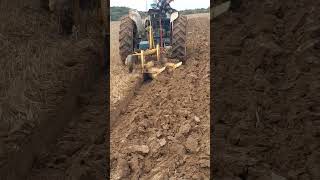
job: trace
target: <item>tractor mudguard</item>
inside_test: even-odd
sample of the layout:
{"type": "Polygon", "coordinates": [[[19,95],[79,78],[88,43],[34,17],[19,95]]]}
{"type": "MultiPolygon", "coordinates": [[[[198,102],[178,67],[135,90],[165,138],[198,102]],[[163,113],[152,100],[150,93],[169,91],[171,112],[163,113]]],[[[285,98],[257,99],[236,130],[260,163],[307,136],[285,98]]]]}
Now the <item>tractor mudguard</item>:
{"type": "Polygon", "coordinates": [[[142,31],[144,30],[141,16],[137,10],[130,10],[129,13],[130,20],[131,18],[134,22],[137,28],[137,29],[139,35],[144,32],[142,31]]]}
{"type": "Polygon", "coordinates": [[[170,16],[170,23],[174,22],[173,21],[179,17],[179,13],[177,12],[173,12],[170,16]]]}

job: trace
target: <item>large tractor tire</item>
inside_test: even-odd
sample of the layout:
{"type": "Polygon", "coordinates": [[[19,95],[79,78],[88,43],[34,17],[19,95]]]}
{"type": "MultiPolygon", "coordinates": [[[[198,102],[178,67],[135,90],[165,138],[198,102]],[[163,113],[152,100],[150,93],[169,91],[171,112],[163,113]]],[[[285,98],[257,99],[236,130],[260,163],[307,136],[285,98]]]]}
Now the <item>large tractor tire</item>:
{"type": "Polygon", "coordinates": [[[186,31],[187,21],[187,17],[185,16],[180,15],[173,23],[172,30],[172,57],[175,58],[182,60],[184,63],[186,59],[186,31]]]}
{"type": "Polygon", "coordinates": [[[119,35],[119,50],[121,62],[122,62],[124,66],[125,62],[125,61],[128,55],[132,54],[132,53],[134,50],[134,46],[136,38],[137,30],[137,29],[134,22],[129,16],[124,16],[126,17],[121,18],[120,28],[119,35]]]}

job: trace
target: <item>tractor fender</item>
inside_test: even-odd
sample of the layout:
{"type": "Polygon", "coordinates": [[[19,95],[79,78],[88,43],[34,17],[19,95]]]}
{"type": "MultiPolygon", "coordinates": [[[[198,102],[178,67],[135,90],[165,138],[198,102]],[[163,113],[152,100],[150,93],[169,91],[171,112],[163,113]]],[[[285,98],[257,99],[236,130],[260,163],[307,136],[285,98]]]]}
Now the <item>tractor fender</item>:
{"type": "Polygon", "coordinates": [[[137,10],[130,10],[129,13],[130,20],[131,19],[134,21],[137,28],[137,30],[139,33],[140,35],[141,33],[142,32],[144,28],[143,27],[142,19],[141,16],[137,10]]]}
{"type": "Polygon", "coordinates": [[[170,16],[170,23],[171,23],[179,17],[179,13],[177,12],[173,12],[170,16]]]}

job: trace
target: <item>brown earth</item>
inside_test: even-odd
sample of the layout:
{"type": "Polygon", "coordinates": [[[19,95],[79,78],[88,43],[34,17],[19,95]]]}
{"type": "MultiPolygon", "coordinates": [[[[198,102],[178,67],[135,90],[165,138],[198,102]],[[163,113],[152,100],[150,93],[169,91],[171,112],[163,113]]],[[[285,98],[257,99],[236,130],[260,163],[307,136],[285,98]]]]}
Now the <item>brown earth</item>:
{"type": "Polygon", "coordinates": [[[119,37],[120,21],[111,21],[110,28],[110,35],[111,33],[110,40],[110,74],[110,105],[111,111],[116,109],[118,106],[120,102],[120,100],[124,99],[133,88],[135,85],[135,83],[139,76],[139,73],[135,73],[129,74],[128,71],[127,67],[123,66],[120,60],[119,51],[119,37]]]}
{"type": "Polygon", "coordinates": [[[243,6],[236,12],[227,13],[212,21],[213,33],[213,47],[212,56],[214,60],[213,64],[213,85],[214,109],[213,113],[214,125],[214,137],[212,142],[214,147],[213,174],[216,179],[244,179],[248,180],[261,179],[271,179],[271,176],[280,176],[295,180],[315,180],[320,179],[319,172],[320,153],[319,89],[320,72],[319,67],[320,2],[311,0],[281,1],[272,0],[264,1],[253,0],[251,1],[243,1],[243,6]]]}
{"type": "MultiPolygon", "coordinates": [[[[55,178],[96,179],[103,178],[106,172],[105,149],[105,142],[104,137],[105,133],[106,121],[104,108],[105,96],[103,80],[95,86],[90,93],[82,95],[79,102],[81,108],[78,116],[74,118],[61,135],[55,144],[51,146],[52,151],[49,151],[44,154],[35,162],[29,179],[50,179],[55,178]]],[[[202,174],[195,174],[208,176],[209,144],[209,114],[208,110],[209,96],[209,79],[208,42],[201,42],[208,48],[199,52],[195,52],[194,45],[189,44],[188,48],[191,56],[189,59],[191,64],[187,65],[190,69],[187,71],[182,68],[173,74],[173,76],[180,76],[183,78],[184,74],[192,71],[189,89],[193,91],[188,94],[187,103],[180,102],[185,105],[179,109],[180,119],[185,121],[187,129],[189,123],[190,129],[183,133],[186,135],[191,134],[189,140],[189,145],[185,145],[192,149],[191,154],[180,154],[185,158],[190,167],[193,161],[196,161],[195,154],[202,154],[199,166],[203,166],[202,174]],[[189,98],[191,98],[203,103],[204,101],[195,96],[198,87],[193,86],[200,86],[203,92],[199,91],[200,95],[208,94],[200,97],[206,100],[207,104],[203,104],[197,108],[193,108],[189,98]],[[192,147],[192,137],[199,142],[197,147],[192,147]],[[200,133],[206,137],[201,140],[197,137],[200,133]],[[200,66],[197,71],[193,71],[192,67],[200,66]],[[207,86],[207,89],[203,89],[203,85],[207,86]],[[197,81],[202,78],[202,83],[197,81]],[[201,113],[205,108],[206,112],[201,113]],[[201,66],[199,62],[204,62],[201,66]],[[193,55],[198,57],[193,58],[193,55]]],[[[133,85],[139,74],[128,74],[126,68],[121,65],[119,59],[111,58],[111,83],[116,86],[110,86],[111,91],[110,100],[117,95],[114,91],[121,95],[120,98],[114,100],[111,104],[111,110],[118,107],[118,102],[127,96],[132,89],[130,83],[133,85]]],[[[203,38],[208,41],[208,34],[209,30],[205,29],[197,38],[203,38]]],[[[209,24],[208,18],[199,18],[203,20],[196,27],[209,24]]],[[[111,54],[111,57],[118,57],[117,48],[113,48],[112,43],[111,46],[116,54],[111,54]]],[[[195,27],[188,30],[192,33],[198,31],[195,27]]],[[[118,122],[116,127],[120,127],[122,121],[117,119],[118,122]]],[[[171,75],[163,74],[166,81],[171,75]]],[[[153,83],[155,86],[160,86],[161,81],[153,83]]],[[[188,78],[184,78],[186,80],[180,83],[179,86],[186,83],[188,78]]],[[[111,42],[115,42],[118,38],[111,38],[111,42]]],[[[179,137],[179,142],[185,137],[179,137]]],[[[176,82],[172,82],[170,88],[176,82]]],[[[145,102],[151,102],[147,98],[145,102]]],[[[163,107],[168,106],[164,102],[163,107]]],[[[168,88],[163,91],[170,91],[168,88]]],[[[189,39],[190,42],[195,39],[189,39]]],[[[161,87],[153,87],[158,89],[161,87]]],[[[182,92],[182,95],[187,95],[182,92]]],[[[177,126],[172,129],[177,129],[177,126]]],[[[166,96],[166,94],[161,95],[166,96]]]]}
{"type": "Polygon", "coordinates": [[[51,150],[39,157],[34,164],[28,179],[32,180],[55,179],[95,180],[104,179],[106,175],[107,166],[106,162],[106,128],[107,124],[106,109],[107,108],[106,93],[107,88],[105,88],[106,81],[104,79],[100,79],[91,89],[89,92],[81,95],[79,101],[79,112],[73,112],[79,114],[73,118],[73,119],[64,130],[60,137],[58,139],[56,143],[52,145],[51,150]]]}
{"type": "Polygon", "coordinates": [[[210,117],[209,110],[209,68],[209,15],[205,17],[196,17],[188,19],[188,30],[187,51],[189,55],[186,65],[182,66],[170,73],[165,71],[154,81],[144,84],[131,101],[127,109],[117,120],[117,124],[111,127],[111,179],[159,179],[169,177],[172,179],[209,179],[209,170],[210,166],[209,162],[210,152],[209,121],[210,117]]]}
{"type": "MultiPolygon", "coordinates": [[[[0,172],[5,174],[9,163],[9,168],[18,169],[17,171],[25,171],[29,164],[46,143],[45,141],[55,135],[34,138],[35,134],[41,132],[58,132],[57,126],[48,128],[44,123],[57,125],[62,120],[58,119],[48,119],[55,122],[48,122],[47,116],[51,118],[60,115],[55,114],[57,109],[59,109],[61,104],[71,104],[74,102],[63,102],[66,95],[81,75],[91,75],[88,72],[88,65],[95,61],[101,60],[101,34],[99,25],[97,20],[90,19],[88,26],[88,33],[81,34],[77,42],[69,36],[63,36],[58,34],[57,17],[38,7],[40,2],[35,0],[25,1],[12,0],[12,1],[5,0],[0,2],[0,65],[1,69],[0,82],[0,172]],[[16,160],[11,160],[11,154],[24,154],[19,152],[27,152],[30,156],[21,159],[16,168],[12,166],[16,160]],[[29,149],[23,149],[30,143],[36,146],[29,149]],[[35,139],[41,140],[38,145],[33,143],[35,139]],[[41,129],[44,125],[48,130],[41,129]]],[[[99,139],[96,145],[91,145],[96,148],[105,150],[105,142],[101,142],[105,133],[106,124],[106,120],[96,114],[94,109],[100,110],[101,116],[106,114],[101,107],[104,105],[99,104],[100,109],[92,107],[85,107],[81,115],[80,124],[74,125],[78,128],[84,122],[83,118],[87,116],[99,116],[94,120],[99,121],[82,128],[82,138],[76,135],[72,135],[78,140],[74,143],[79,143],[79,146],[89,142],[87,138],[99,139]],[[92,132],[84,128],[89,128],[97,129],[89,135],[85,133],[92,132]],[[98,129],[95,127],[99,125],[98,129]]],[[[49,177],[52,169],[45,169],[51,164],[50,157],[58,157],[57,163],[63,163],[63,157],[53,154],[41,156],[41,159],[35,160],[33,174],[38,169],[44,168],[49,177]],[[48,159],[48,164],[43,162],[48,159]]],[[[105,160],[105,151],[104,154],[97,153],[97,159],[96,163],[103,163],[99,160],[105,160]]],[[[93,98],[89,105],[96,105],[93,98]]],[[[70,126],[68,130],[69,135],[73,133],[70,126]]],[[[101,101],[105,100],[102,93],[100,93],[101,101]]],[[[64,141],[63,136],[59,143],[69,141],[64,141]]],[[[87,144],[81,148],[89,148],[87,144]]],[[[105,87],[101,82],[98,86],[105,87]]],[[[60,149],[65,148],[65,145],[61,145],[60,149]]],[[[71,158],[65,161],[70,163],[71,158]]],[[[73,146],[71,142],[68,147],[73,146]]],[[[6,178],[1,175],[1,179],[6,178]]],[[[64,116],[70,116],[70,113],[64,116]]],[[[74,165],[78,165],[75,161],[74,165]]]]}
{"type": "MultiPolygon", "coordinates": [[[[102,45],[100,28],[97,20],[91,20],[88,24],[88,33],[81,34],[78,41],[73,40],[70,36],[63,36],[58,34],[57,17],[40,8],[39,7],[39,1],[33,0],[27,1],[9,0],[2,0],[0,4],[0,65],[1,69],[0,78],[0,168],[1,172],[8,163],[12,161],[8,155],[14,153],[25,150],[24,145],[28,144],[29,138],[33,137],[35,129],[41,127],[44,117],[52,115],[59,108],[62,103],[65,103],[63,99],[73,83],[73,80],[77,80],[80,74],[85,74],[88,69],[87,65],[92,61],[98,61],[101,56],[100,51],[102,45]]],[[[27,161],[18,166],[27,166],[27,161]]],[[[57,127],[50,127],[49,131],[57,127]]],[[[44,138],[38,137],[38,139],[46,139],[44,138]]]]}

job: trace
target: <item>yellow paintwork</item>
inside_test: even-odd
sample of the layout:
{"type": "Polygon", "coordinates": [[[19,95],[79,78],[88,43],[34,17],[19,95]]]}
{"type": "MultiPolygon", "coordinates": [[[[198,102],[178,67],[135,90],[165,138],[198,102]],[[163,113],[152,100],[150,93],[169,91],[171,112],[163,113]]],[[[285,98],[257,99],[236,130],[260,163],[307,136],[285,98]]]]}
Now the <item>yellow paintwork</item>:
{"type": "Polygon", "coordinates": [[[154,39],[153,32],[151,24],[148,28],[147,26],[148,33],[149,49],[145,50],[141,50],[141,53],[135,52],[131,55],[138,56],[139,56],[141,61],[141,72],[144,73],[150,74],[152,78],[157,78],[155,77],[166,69],[166,67],[171,67],[169,68],[174,69],[180,66],[181,66],[182,62],[176,63],[178,64],[170,63],[166,63],[166,65],[165,66],[161,68],[157,68],[153,67],[154,65],[155,64],[151,61],[152,62],[146,62],[145,59],[146,56],[155,55],[157,56],[157,61],[160,61],[161,52],[160,50],[160,46],[158,43],[155,48],[154,41],[154,39]],[[146,68],[146,72],[145,70],[146,68]]]}

